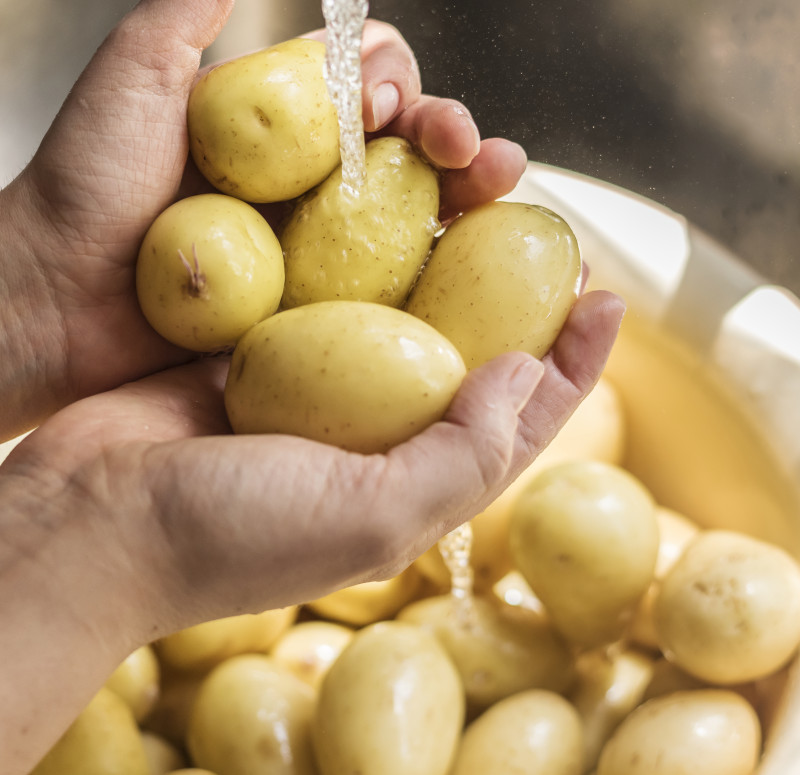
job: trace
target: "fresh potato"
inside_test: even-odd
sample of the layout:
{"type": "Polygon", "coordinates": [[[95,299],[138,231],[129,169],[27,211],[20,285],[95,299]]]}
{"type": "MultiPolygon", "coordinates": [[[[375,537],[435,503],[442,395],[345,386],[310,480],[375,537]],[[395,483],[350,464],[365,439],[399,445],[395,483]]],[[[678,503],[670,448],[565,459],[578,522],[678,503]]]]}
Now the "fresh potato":
{"type": "Polygon", "coordinates": [[[697,690],[675,693],[651,700],[640,706],[624,720],[603,750],[597,768],[597,775],[683,775],[688,772],[709,775],[753,775],[760,752],[761,733],[757,716],[751,706],[738,694],[722,690],[697,690]]]}
{"type": "Polygon", "coordinates": [[[429,253],[434,236],[438,229],[439,191],[438,176],[405,138],[383,137],[366,144],[366,182],[356,197],[343,189],[341,168],[299,201],[280,235],[286,266],[286,284],[281,305],[285,308],[326,300],[347,300],[368,301],[398,307],[404,303],[410,289],[429,253]]]}
{"type": "Polygon", "coordinates": [[[115,692],[103,687],[60,739],[34,769],[31,775],[150,775],[149,766],[139,730],[129,706],[115,692]]]}
{"type": "Polygon", "coordinates": [[[369,302],[337,301],[321,302],[283,311],[255,326],[242,338],[235,349],[225,389],[225,405],[235,433],[286,433],[305,437],[364,453],[384,452],[414,435],[442,417],[467,371],[456,349],[430,326],[400,310],[369,302]]]}
{"type": "Polygon", "coordinates": [[[308,603],[310,609],[320,616],[355,626],[362,626],[392,617],[419,593],[422,585],[422,578],[417,570],[412,566],[390,579],[362,583],[338,590],[308,603]]]}
{"type": "Polygon", "coordinates": [[[564,220],[546,208],[521,203],[492,202],[465,213],[449,225],[436,245],[409,297],[405,309],[430,324],[454,343],[470,369],[506,351],[524,350],[539,358],[549,351],[579,293],[582,266],[576,237],[564,220]]]}
{"type": "Polygon", "coordinates": [[[106,687],[112,690],[128,704],[137,722],[141,722],[152,709],[158,698],[160,682],[160,669],[158,660],[151,645],[145,645],[135,650],[119,665],[106,682],[106,687]]]}
{"type": "Polygon", "coordinates": [[[313,738],[321,775],[341,775],[346,772],[368,775],[446,775],[455,752],[464,719],[464,696],[459,675],[443,648],[433,635],[413,625],[392,621],[370,625],[359,631],[331,668],[322,684],[313,729],[313,738]]]}
{"type": "Polygon", "coordinates": [[[658,650],[658,638],[653,617],[653,610],[660,588],[661,581],[675,564],[687,546],[699,531],[698,525],[688,518],[674,510],[658,506],[655,513],[659,531],[659,545],[654,577],[653,581],[640,601],[627,633],[627,637],[635,643],[651,649],[658,650]]]}
{"type": "Polygon", "coordinates": [[[397,619],[423,628],[434,634],[444,646],[458,670],[465,688],[468,713],[470,718],[498,701],[520,691],[535,688],[563,691],[569,686],[574,675],[572,654],[566,644],[549,623],[536,613],[479,597],[472,599],[470,607],[464,607],[450,594],[428,598],[412,603],[398,614],[397,619]]]}
{"type": "Polygon", "coordinates": [[[266,611],[256,615],[246,614],[219,619],[192,626],[166,636],[155,644],[159,657],[165,665],[181,670],[199,673],[206,672],[228,658],[241,654],[255,652],[266,652],[295,621],[298,611],[297,605],[266,611]]]}
{"type": "Polygon", "coordinates": [[[641,703],[652,678],[654,669],[652,658],[638,651],[616,647],[611,649],[589,652],[579,656],[576,663],[577,680],[566,696],[575,707],[581,719],[584,732],[584,764],[587,768],[596,766],[602,748],[623,719],[641,703]]]}
{"type": "Polygon", "coordinates": [[[698,534],[663,581],[653,610],[659,642],[665,655],[690,674],[715,684],[729,685],[761,678],[781,668],[796,651],[800,640],[800,568],[795,560],[782,549],[745,535],[722,530],[710,530],[698,534]]]}
{"type": "Polygon", "coordinates": [[[450,775],[551,775],[581,775],[583,768],[581,720],[574,708],[561,695],[543,690],[529,690],[507,698],[494,705],[466,728],[450,775]]]}
{"type": "Polygon", "coordinates": [[[314,691],[304,682],[266,656],[244,655],[231,658],[211,671],[204,681],[194,704],[187,736],[187,747],[194,764],[222,775],[253,775],[258,772],[273,775],[316,775],[311,740],[311,723],[314,710],[314,691]]]}
{"type": "Polygon", "coordinates": [[[327,177],[339,162],[339,134],[337,114],[329,95],[323,72],[325,44],[307,39],[294,39],[230,61],[208,71],[193,88],[189,98],[187,115],[191,155],[203,175],[220,191],[251,202],[274,202],[292,199],[307,191],[327,177]]]}
{"type": "Polygon", "coordinates": [[[344,625],[325,621],[306,621],[296,624],[284,633],[271,649],[270,655],[275,662],[290,670],[293,674],[317,690],[328,670],[351,640],[355,630],[344,625]]]}
{"type": "Polygon", "coordinates": [[[619,467],[595,461],[576,461],[549,468],[539,474],[518,497],[512,509],[509,543],[517,566],[543,603],[555,626],[569,641],[581,647],[592,648],[619,640],[640,599],[653,579],[658,547],[658,531],[652,496],[639,481],[619,467]]]}
{"type": "Polygon", "coordinates": [[[137,295],[143,313],[153,328],[171,343],[196,351],[213,351],[232,346],[250,327],[277,311],[283,289],[285,273],[280,245],[268,222],[250,205],[222,194],[203,194],[179,200],[160,214],[150,227],[140,248],[136,270],[137,295]]]}
{"type": "Polygon", "coordinates": [[[148,762],[150,775],[165,775],[186,766],[186,761],[184,756],[177,746],[155,732],[144,730],[142,734],[142,742],[148,762]]]}

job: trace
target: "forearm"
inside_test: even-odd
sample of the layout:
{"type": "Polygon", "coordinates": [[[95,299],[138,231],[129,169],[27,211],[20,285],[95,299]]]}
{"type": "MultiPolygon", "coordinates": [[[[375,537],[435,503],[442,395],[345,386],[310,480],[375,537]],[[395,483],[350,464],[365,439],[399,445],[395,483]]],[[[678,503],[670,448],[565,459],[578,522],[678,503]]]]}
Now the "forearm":
{"type": "Polygon", "coordinates": [[[135,645],[130,621],[125,621],[125,593],[114,578],[124,579],[125,575],[104,558],[96,528],[91,530],[80,510],[70,516],[58,514],[59,497],[42,498],[39,493],[32,493],[25,478],[0,470],[0,661],[4,667],[0,674],[0,771],[4,775],[27,775],[135,645]]]}
{"type": "Polygon", "coordinates": [[[18,179],[0,192],[0,212],[4,216],[0,238],[0,385],[2,404],[0,411],[0,441],[10,439],[35,426],[60,407],[64,386],[64,359],[63,328],[45,276],[36,258],[24,181],[18,179]]]}

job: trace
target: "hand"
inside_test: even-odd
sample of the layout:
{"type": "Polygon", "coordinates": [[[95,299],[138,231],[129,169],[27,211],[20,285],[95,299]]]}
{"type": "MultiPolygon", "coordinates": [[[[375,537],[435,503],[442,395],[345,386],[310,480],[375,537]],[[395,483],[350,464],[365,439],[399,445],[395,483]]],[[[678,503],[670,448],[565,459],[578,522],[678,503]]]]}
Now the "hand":
{"type": "MultiPolygon", "coordinates": [[[[135,259],[141,239],[154,218],[191,185],[187,171],[186,100],[197,74],[202,50],[212,42],[228,17],[234,0],[143,0],[114,30],[83,73],[30,165],[0,196],[4,243],[0,263],[0,320],[7,334],[0,346],[0,390],[6,409],[0,420],[0,440],[10,438],[38,424],[55,411],[73,401],[196,357],[167,343],[152,330],[140,312],[134,289],[135,259]]],[[[420,76],[412,53],[398,33],[388,25],[369,22],[363,47],[364,113],[368,130],[403,134],[415,142],[439,168],[455,170],[444,175],[443,212],[444,217],[509,192],[524,171],[525,155],[519,146],[503,140],[480,141],[478,131],[465,109],[456,102],[420,96],[420,76]]]]}
{"type": "Polygon", "coordinates": [[[44,423],[13,451],[0,473],[0,618],[5,634],[0,641],[0,664],[16,666],[0,673],[0,696],[14,701],[0,710],[0,748],[26,773],[122,659],[138,645],[200,621],[307,601],[350,583],[392,576],[452,528],[482,510],[546,446],[599,376],[619,325],[623,305],[614,295],[596,291],[579,299],[553,349],[541,363],[522,353],[505,354],[469,374],[444,420],[384,455],[363,456],[315,442],[284,436],[230,436],[221,396],[227,362],[219,357],[198,360],[73,404],[44,423]]]}

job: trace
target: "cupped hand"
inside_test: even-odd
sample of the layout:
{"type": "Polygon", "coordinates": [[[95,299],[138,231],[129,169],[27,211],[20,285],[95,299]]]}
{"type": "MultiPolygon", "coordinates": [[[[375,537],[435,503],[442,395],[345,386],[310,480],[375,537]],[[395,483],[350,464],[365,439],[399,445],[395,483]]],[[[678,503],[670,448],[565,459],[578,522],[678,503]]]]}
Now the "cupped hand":
{"type": "MultiPolygon", "coordinates": [[[[142,237],[156,216],[180,195],[187,166],[186,101],[198,71],[202,51],[215,39],[231,11],[233,0],[142,0],[108,37],[79,79],[31,163],[1,195],[8,233],[0,268],[6,283],[3,320],[8,336],[0,361],[0,389],[10,408],[0,422],[0,438],[8,438],[32,427],[71,401],[106,390],[194,357],[162,340],[143,319],[135,295],[135,259],[142,237]]],[[[524,151],[514,144],[496,140],[481,142],[474,123],[460,104],[421,96],[419,72],[411,50],[394,27],[371,21],[367,25],[363,45],[364,113],[368,130],[397,133],[412,139],[443,172],[443,214],[449,215],[505,193],[515,185],[524,168],[524,151]],[[473,190],[463,181],[478,183],[473,190]]]]}

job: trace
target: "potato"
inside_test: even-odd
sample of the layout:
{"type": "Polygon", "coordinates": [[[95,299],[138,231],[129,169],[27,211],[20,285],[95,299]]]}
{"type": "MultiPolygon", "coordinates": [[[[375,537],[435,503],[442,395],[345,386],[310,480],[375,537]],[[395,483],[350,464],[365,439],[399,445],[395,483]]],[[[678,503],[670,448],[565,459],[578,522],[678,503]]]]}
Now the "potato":
{"type": "Polygon", "coordinates": [[[681,557],[663,581],[653,610],[659,642],[665,655],[684,670],[701,679],[717,684],[727,685],[761,678],[781,668],[797,649],[800,639],[800,569],[796,561],[782,549],[745,535],[722,530],[711,530],[700,533],[688,546],[681,557]]]}
{"type": "Polygon", "coordinates": [[[268,657],[259,655],[245,655],[231,658],[211,671],[204,681],[194,704],[186,741],[193,763],[221,775],[253,775],[258,772],[273,775],[316,775],[311,740],[311,722],[314,710],[314,692],[310,687],[268,657]]]}
{"type": "Polygon", "coordinates": [[[121,663],[107,680],[105,685],[123,699],[129,706],[137,722],[141,722],[152,709],[158,699],[160,680],[160,667],[152,646],[146,645],[135,650],[121,663]]]}
{"type": "Polygon", "coordinates": [[[567,695],[579,714],[583,725],[584,765],[588,768],[595,766],[603,746],[622,720],[641,703],[652,678],[654,669],[653,658],[633,650],[616,647],[611,649],[591,652],[580,655],[576,663],[577,680],[567,695]]]}
{"type": "Polygon", "coordinates": [[[450,775],[526,775],[581,775],[583,771],[581,720],[573,707],[560,695],[544,690],[531,690],[516,694],[495,704],[467,727],[458,751],[455,763],[450,775]]]}
{"type": "Polygon", "coordinates": [[[94,697],[88,705],[60,739],[33,770],[31,775],[150,775],[149,766],[139,730],[129,706],[114,692],[104,687],[94,697]]]}
{"type": "Polygon", "coordinates": [[[165,738],[151,731],[145,730],[142,734],[142,742],[148,762],[150,775],[165,775],[186,766],[185,758],[177,746],[170,742],[165,738]]]}
{"type": "Polygon", "coordinates": [[[674,510],[659,506],[655,513],[659,531],[659,545],[654,578],[643,597],[640,601],[627,633],[627,637],[634,642],[645,647],[658,650],[658,639],[653,618],[653,608],[660,589],[660,583],[682,554],[686,547],[700,530],[696,523],[674,510]]]}
{"type": "Polygon", "coordinates": [[[323,72],[325,44],[307,39],[294,39],[230,61],[208,71],[192,89],[188,103],[187,117],[191,155],[203,175],[220,191],[251,202],[274,202],[292,199],[307,191],[327,177],[339,162],[339,134],[337,114],[329,95],[323,72]]]}
{"type": "Polygon", "coordinates": [[[523,350],[537,357],[543,356],[551,347],[577,297],[582,269],[577,240],[565,220],[546,208],[521,203],[493,202],[469,211],[450,224],[434,248],[406,303],[406,310],[429,323],[454,343],[470,369],[506,351],[523,350]]]}
{"type": "Polygon", "coordinates": [[[235,433],[287,433],[325,442],[356,452],[368,453],[383,452],[413,436],[443,416],[467,371],[456,349],[430,326],[400,310],[369,302],[338,301],[318,303],[280,312],[254,327],[242,338],[235,349],[225,389],[225,405],[235,433]]]}
{"type": "Polygon", "coordinates": [[[392,621],[370,625],[359,631],[331,668],[322,684],[313,729],[314,744],[321,775],[341,775],[346,772],[366,775],[447,775],[461,731],[464,717],[463,689],[457,671],[443,648],[434,636],[413,625],[392,621]]]}
{"type": "Polygon", "coordinates": [[[280,244],[268,223],[252,206],[233,198],[219,194],[204,194],[179,200],[160,214],[147,231],[139,251],[136,269],[137,296],[144,316],[155,330],[172,343],[196,351],[214,351],[232,346],[250,327],[277,311],[283,289],[285,275],[280,244]]]}
{"type": "Polygon", "coordinates": [[[597,775],[683,775],[688,772],[709,775],[753,775],[760,751],[761,734],[756,714],[746,701],[733,692],[721,690],[697,690],[676,693],[651,700],[640,706],[624,720],[603,750],[598,764],[597,775]]]}
{"type": "Polygon", "coordinates": [[[343,625],[324,621],[306,621],[296,624],[284,633],[271,649],[270,655],[275,662],[286,668],[313,688],[318,689],[327,671],[353,637],[354,629],[343,625]]]}
{"type": "Polygon", "coordinates": [[[290,606],[285,608],[266,611],[256,615],[246,614],[219,619],[192,626],[166,636],[154,645],[163,664],[183,671],[206,672],[228,658],[241,654],[253,652],[266,652],[293,623],[297,617],[298,606],[290,606]]]}
{"type": "Polygon", "coordinates": [[[401,608],[412,600],[421,590],[422,578],[414,566],[409,568],[392,578],[384,580],[360,583],[334,592],[307,604],[310,609],[320,616],[356,626],[362,626],[393,617],[401,608]]]}
{"type": "Polygon", "coordinates": [[[434,236],[438,229],[439,191],[438,176],[404,138],[384,137],[366,143],[366,182],[356,197],[342,189],[342,167],[298,202],[280,235],[286,266],[286,283],[282,303],[285,308],[326,300],[356,300],[401,306],[429,253],[434,236]]]}
{"type": "Polygon", "coordinates": [[[652,496],[639,481],[619,467],[595,461],[575,461],[547,469],[534,478],[518,497],[512,509],[510,529],[510,544],[516,564],[546,608],[557,630],[577,646],[592,648],[618,640],[653,577],[658,547],[658,532],[652,496]]]}
{"type": "Polygon", "coordinates": [[[535,688],[563,691],[569,686],[574,675],[573,659],[569,648],[548,622],[536,613],[479,597],[473,598],[471,608],[465,612],[453,595],[448,594],[420,600],[409,605],[398,614],[397,619],[422,627],[435,635],[446,649],[457,669],[464,685],[469,717],[473,716],[505,697],[524,690],[535,688]]]}

